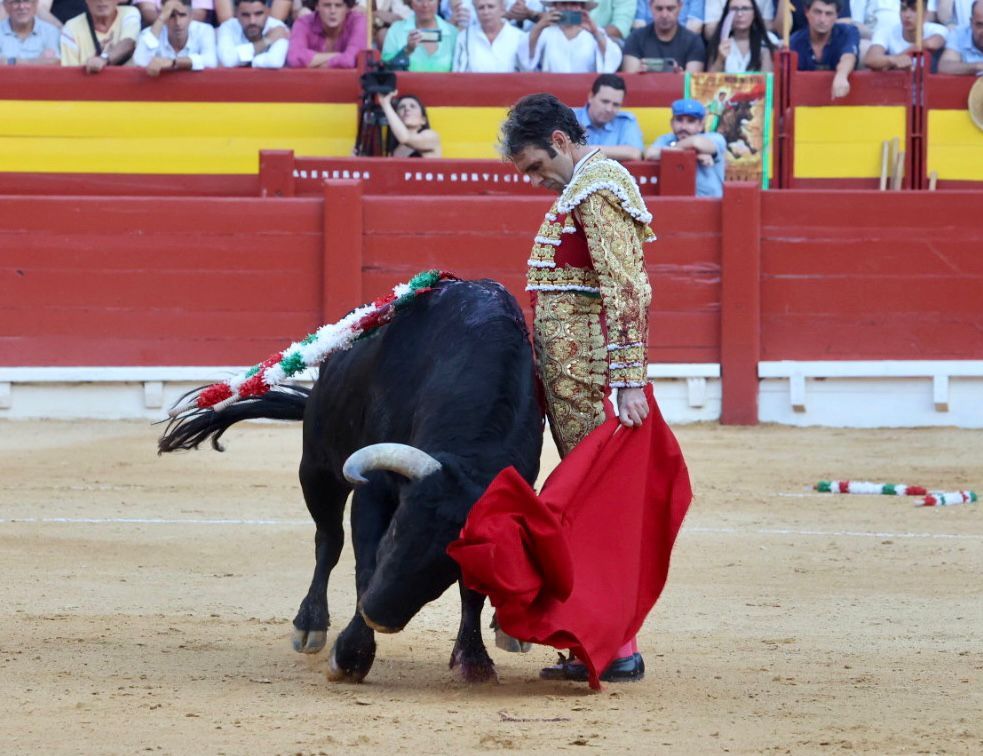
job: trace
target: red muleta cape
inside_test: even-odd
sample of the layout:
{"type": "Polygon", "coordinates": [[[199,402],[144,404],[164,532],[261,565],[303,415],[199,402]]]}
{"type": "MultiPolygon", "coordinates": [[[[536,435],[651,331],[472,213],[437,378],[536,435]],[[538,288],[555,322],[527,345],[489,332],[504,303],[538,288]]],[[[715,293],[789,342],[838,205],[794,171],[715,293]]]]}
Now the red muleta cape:
{"type": "Polygon", "coordinates": [[[649,384],[645,389],[651,412],[641,428],[624,428],[613,416],[585,438],[552,473],[538,496],[512,466],[498,475],[472,509],[458,539],[449,545],[448,553],[460,565],[464,585],[487,595],[495,608],[501,629],[520,640],[572,650],[587,665],[590,687],[600,689],[599,675],[615,657],[618,648],[636,635],[666,583],[672,547],[692,497],[688,472],[679,445],[660,413],[649,384]]]}

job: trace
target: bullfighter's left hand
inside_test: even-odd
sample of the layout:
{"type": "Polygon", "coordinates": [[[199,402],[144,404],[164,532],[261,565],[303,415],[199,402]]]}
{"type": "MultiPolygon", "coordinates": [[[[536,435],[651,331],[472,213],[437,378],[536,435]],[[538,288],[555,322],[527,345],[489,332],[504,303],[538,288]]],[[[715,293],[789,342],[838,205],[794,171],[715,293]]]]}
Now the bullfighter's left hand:
{"type": "Polygon", "coordinates": [[[648,403],[642,388],[623,388],[618,391],[617,399],[619,420],[624,427],[639,427],[649,414],[648,403]]]}

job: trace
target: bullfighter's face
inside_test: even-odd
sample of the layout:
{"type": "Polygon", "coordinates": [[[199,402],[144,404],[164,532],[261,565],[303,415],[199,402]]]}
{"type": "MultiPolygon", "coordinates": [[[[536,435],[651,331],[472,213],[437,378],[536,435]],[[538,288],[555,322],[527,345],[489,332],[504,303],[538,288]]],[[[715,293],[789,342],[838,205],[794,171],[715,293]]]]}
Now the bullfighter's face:
{"type": "Polygon", "coordinates": [[[564,132],[558,130],[553,132],[552,141],[553,155],[543,148],[528,145],[512,157],[512,161],[519,172],[529,177],[533,186],[541,186],[558,194],[562,193],[572,178],[575,164],[572,147],[569,136],[564,132]]]}

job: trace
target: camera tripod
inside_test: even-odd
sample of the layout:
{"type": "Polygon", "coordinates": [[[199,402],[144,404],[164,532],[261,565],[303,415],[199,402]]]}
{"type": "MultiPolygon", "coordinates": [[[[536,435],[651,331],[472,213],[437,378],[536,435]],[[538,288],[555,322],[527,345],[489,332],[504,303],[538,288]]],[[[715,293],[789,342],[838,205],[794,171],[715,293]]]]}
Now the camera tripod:
{"type": "Polygon", "coordinates": [[[375,157],[388,155],[387,145],[388,137],[388,123],[381,106],[375,103],[375,94],[364,92],[359,110],[359,119],[354,152],[358,156],[371,156],[375,157]]]}

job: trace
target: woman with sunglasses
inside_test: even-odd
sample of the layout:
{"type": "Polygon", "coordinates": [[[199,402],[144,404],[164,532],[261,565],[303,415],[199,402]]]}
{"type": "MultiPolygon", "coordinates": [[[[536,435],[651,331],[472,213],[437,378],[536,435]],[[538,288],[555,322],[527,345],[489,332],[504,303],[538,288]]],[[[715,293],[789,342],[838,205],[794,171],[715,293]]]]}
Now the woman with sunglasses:
{"type": "Polygon", "coordinates": [[[754,0],[726,0],[723,10],[721,23],[717,26],[707,45],[707,71],[733,73],[773,71],[773,52],[775,47],[769,36],[763,17],[754,0]]]}

